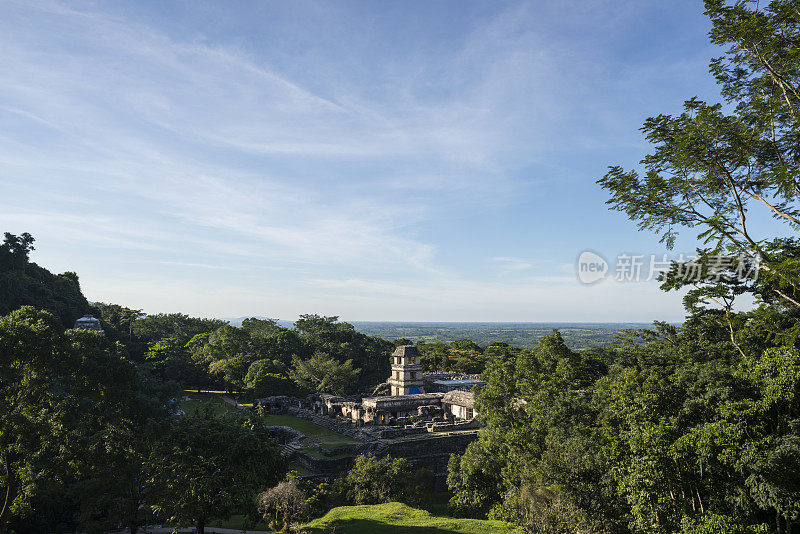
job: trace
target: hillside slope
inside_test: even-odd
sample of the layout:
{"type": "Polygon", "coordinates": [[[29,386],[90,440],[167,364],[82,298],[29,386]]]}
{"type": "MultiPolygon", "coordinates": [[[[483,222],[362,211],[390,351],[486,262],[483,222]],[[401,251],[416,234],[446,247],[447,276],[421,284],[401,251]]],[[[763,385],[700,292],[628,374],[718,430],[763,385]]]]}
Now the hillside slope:
{"type": "Polygon", "coordinates": [[[347,506],[334,508],[324,516],[305,525],[304,530],[314,534],[336,533],[341,534],[441,534],[452,533],[475,534],[491,534],[500,533],[521,534],[522,531],[507,523],[496,521],[469,519],[461,519],[433,516],[425,511],[413,508],[401,503],[395,502],[377,505],[347,506]]]}
{"type": "Polygon", "coordinates": [[[26,233],[19,237],[6,232],[4,241],[0,246],[0,315],[4,315],[24,305],[28,305],[49,311],[58,317],[65,327],[71,328],[75,320],[90,311],[90,306],[81,291],[77,274],[70,272],[55,274],[29,261],[29,252],[34,249],[31,245],[33,238],[26,233]]]}

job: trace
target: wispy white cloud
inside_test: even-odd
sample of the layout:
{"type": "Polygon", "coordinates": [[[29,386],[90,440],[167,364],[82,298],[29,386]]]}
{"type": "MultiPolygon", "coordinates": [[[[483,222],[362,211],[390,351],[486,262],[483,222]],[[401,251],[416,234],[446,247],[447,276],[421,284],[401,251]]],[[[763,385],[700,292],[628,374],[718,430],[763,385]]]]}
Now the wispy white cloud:
{"type": "MultiPolygon", "coordinates": [[[[460,195],[473,189],[501,191],[499,186],[459,172],[467,159],[473,165],[479,160],[488,162],[492,145],[484,129],[474,122],[476,104],[456,101],[447,105],[406,106],[392,100],[377,106],[349,94],[350,106],[321,97],[275,73],[238,50],[198,43],[175,42],[154,30],[109,15],[48,2],[19,5],[14,17],[7,17],[2,43],[5,78],[0,84],[5,110],[48,130],[57,142],[49,147],[22,142],[22,150],[0,151],[0,159],[30,169],[44,164],[65,174],[92,173],[79,187],[89,195],[92,190],[139,200],[145,214],[149,209],[195,225],[225,231],[284,251],[287,258],[372,264],[401,260],[415,268],[430,269],[434,246],[402,235],[402,228],[419,221],[427,209],[423,200],[385,199],[375,192],[385,180],[390,187],[424,191],[433,187],[439,194],[460,195]],[[293,174],[260,173],[235,161],[235,152],[310,158],[417,158],[441,160],[422,172],[414,161],[398,161],[398,167],[415,178],[371,177],[363,194],[341,194],[335,185],[303,176],[295,187],[293,174]],[[33,48],[13,27],[35,22],[55,30],[33,48]],[[208,151],[220,150],[225,164],[199,162],[197,152],[205,146],[208,151]]],[[[129,224],[129,220],[104,220],[106,229],[129,224]]]]}
{"type": "Polygon", "coordinates": [[[505,274],[528,270],[534,267],[534,261],[522,258],[510,257],[495,257],[491,259],[501,265],[501,272],[505,274]]]}
{"type": "MultiPolygon", "coordinates": [[[[565,282],[562,270],[538,259],[514,257],[514,251],[486,253],[501,275],[513,275],[514,282],[498,286],[485,284],[444,250],[452,245],[450,236],[435,236],[438,223],[472,212],[500,210],[530,196],[532,184],[547,182],[562,169],[546,156],[578,138],[602,148],[604,140],[568,130],[580,114],[594,113],[598,97],[588,98],[577,77],[593,70],[597,57],[553,33],[539,3],[508,4],[471,20],[463,34],[444,47],[372,58],[362,42],[347,49],[354,71],[333,69],[323,51],[304,51],[291,69],[269,54],[280,46],[249,35],[208,36],[201,27],[191,32],[166,19],[150,21],[96,2],[10,1],[0,5],[0,182],[0,227],[31,232],[58,250],[46,259],[65,265],[64,251],[80,251],[68,257],[74,268],[97,276],[86,288],[121,298],[145,294],[139,286],[182,267],[208,273],[205,284],[223,284],[232,303],[243,304],[281,287],[280,305],[291,308],[291,298],[314,299],[317,291],[382,295],[483,305],[498,298],[521,305],[520,294],[533,299],[537,295],[514,287],[565,282]],[[99,256],[120,258],[116,277],[107,275],[93,265],[99,256]],[[241,268],[259,275],[245,280],[214,277],[241,268]],[[553,173],[519,172],[537,164],[553,173]],[[241,288],[243,283],[259,285],[250,291],[241,288]]],[[[608,15],[607,2],[570,2],[569,10],[588,10],[585,19],[617,24],[620,14],[608,15]]],[[[192,283],[170,285],[163,280],[151,299],[168,296],[189,306],[201,306],[199,297],[183,294],[192,283]]],[[[341,8],[312,2],[305,6],[322,18],[341,8]]],[[[598,77],[608,87],[618,82],[598,77]]]]}

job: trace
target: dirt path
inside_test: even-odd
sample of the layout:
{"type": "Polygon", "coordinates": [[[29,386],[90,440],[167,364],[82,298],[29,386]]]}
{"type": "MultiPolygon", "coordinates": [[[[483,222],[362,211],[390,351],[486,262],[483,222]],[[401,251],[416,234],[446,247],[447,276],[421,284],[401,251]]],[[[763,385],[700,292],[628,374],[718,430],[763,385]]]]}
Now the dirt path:
{"type": "Polygon", "coordinates": [[[245,406],[240,404],[234,399],[230,397],[226,396],[221,396],[220,398],[226,403],[235,407],[236,408],[243,410],[249,408],[245,406]]]}
{"type": "MultiPolygon", "coordinates": [[[[260,531],[235,529],[205,526],[205,532],[209,534],[269,534],[270,531],[260,531]]],[[[168,527],[163,527],[153,528],[151,527],[146,530],[147,534],[171,534],[172,532],[185,533],[195,533],[195,527],[185,528],[180,528],[176,530],[168,527]]],[[[145,530],[140,528],[137,534],[144,534],[145,530]]],[[[126,531],[121,531],[115,534],[120,534],[127,533],[127,529],[126,531]]]]}

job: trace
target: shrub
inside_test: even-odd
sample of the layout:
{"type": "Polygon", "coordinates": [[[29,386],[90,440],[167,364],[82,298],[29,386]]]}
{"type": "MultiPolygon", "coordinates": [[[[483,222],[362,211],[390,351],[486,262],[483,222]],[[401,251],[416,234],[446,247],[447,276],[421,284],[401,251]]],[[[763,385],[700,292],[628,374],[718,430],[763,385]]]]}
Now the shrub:
{"type": "Polygon", "coordinates": [[[283,525],[282,530],[288,533],[290,523],[297,519],[301,518],[306,510],[306,494],[298,485],[294,478],[290,478],[261,493],[258,497],[258,509],[265,519],[272,519],[269,527],[275,529],[274,525],[283,525]]]}
{"type": "Polygon", "coordinates": [[[391,457],[376,458],[371,456],[361,455],[356,458],[354,466],[347,474],[335,481],[333,492],[348,503],[357,504],[375,504],[394,501],[400,501],[409,504],[418,503],[422,495],[433,490],[433,473],[426,469],[420,469],[415,471],[409,461],[401,458],[395,459],[391,457]]]}

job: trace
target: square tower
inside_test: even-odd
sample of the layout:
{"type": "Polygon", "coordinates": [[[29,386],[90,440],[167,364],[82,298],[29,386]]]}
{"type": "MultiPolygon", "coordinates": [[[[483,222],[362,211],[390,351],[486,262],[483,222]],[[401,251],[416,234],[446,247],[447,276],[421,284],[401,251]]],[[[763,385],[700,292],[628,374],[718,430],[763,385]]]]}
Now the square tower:
{"type": "Polygon", "coordinates": [[[402,345],[397,348],[392,355],[391,368],[392,374],[388,381],[390,385],[390,394],[393,396],[418,394],[423,393],[422,367],[421,362],[421,355],[416,347],[412,345],[402,345]]]}

